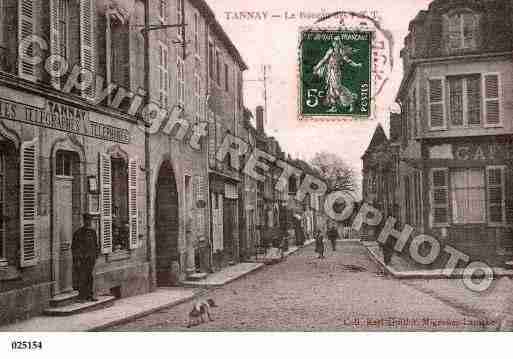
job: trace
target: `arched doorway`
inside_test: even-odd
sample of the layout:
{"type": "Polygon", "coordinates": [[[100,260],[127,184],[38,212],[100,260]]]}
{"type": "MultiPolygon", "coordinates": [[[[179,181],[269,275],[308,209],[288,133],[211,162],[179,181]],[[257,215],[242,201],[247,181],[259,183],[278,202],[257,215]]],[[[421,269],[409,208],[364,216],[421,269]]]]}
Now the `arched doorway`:
{"type": "Polygon", "coordinates": [[[177,187],[173,169],[170,161],[165,161],[160,168],[156,188],[155,225],[156,253],[156,264],[157,286],[169,286],[177,284],[179,273],[179,254],[178,247],[179,225],[179,207],[177,187]]]}

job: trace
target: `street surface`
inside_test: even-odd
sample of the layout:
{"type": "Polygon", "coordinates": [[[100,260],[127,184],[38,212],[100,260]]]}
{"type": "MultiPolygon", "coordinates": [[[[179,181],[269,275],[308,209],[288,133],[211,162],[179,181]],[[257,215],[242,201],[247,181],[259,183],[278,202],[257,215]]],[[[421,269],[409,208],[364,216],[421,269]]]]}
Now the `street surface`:
{"type": "Polygon", "coordinates": [[[214,321],[187,329],[188,314],[192,306],[191,301],[147,316],[126,324],[110,329],[116,331],[156,331],[160,330],[179,331],[250,331],[254,330],[267,331],[275,330],[300,331],[363,331],[420,330],[425,331],[456,330],[461,331],[494,330],[494,323],[483,325],[483,321],[425,292],[398,280],[377,276],[378,267],[370,258],[362,245],[355,243],[339,243],[337,251],[333,253],[327,245],[326,259],[318,259],[313,246],[305,247],[281,263],[269,266],[220,288],[211,289],[205,298],[213,298],[220,307],[212,309],[214,321]]]}

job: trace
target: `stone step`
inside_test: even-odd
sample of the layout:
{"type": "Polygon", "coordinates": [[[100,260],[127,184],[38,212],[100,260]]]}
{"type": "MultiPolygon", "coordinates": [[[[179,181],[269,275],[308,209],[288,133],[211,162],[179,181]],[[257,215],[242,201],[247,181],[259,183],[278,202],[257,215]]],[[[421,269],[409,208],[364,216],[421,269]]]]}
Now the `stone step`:
{"type": "Polygon", "coordinates": [[[190,281],[198,281],[204,279],[208,276],[208,273],[201,272],[199,273],[192,273],[187,276],[187,279],[190,281]]]}
{"type": "Polygon", "coordinates": [[[50,316],[68,316],[72,315],[91,311],[105,308],[113,305],[116,298],[112,296],[99,296],[98,301],[78,302],[73,303],[66,306],[60,307],[49,308],[44,311],[44,314],[50,316]]]}
{"type": "Polygon", "coordinates": [[[49,303],[51,308],[59,307],[63,307],[72,304],[78,296],[79,292],[77,291],[70,291],[72,292],[63,293],[56,295],[50,299],[49,303]]]}

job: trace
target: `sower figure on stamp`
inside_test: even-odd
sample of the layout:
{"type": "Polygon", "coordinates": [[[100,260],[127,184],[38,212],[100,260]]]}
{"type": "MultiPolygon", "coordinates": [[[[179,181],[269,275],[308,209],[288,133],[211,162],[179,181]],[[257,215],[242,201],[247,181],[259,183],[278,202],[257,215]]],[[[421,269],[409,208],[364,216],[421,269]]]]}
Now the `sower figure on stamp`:
{"type": "Polygon", "coordinates": [[[99,254],[99,247],[95,230],[91,226],[92,217],[88,214],[83,214],[84,225],[76,231],[73,237],[72,248],[74,271],[78,276],[78,280],[79,300],[84,301],[88,300],[93,301],[97,300],[93,292],[93,272],[97,258],[99,254]]]}
{"type": "Polygon", "coordinates": [[[362,64],[354,62],[350,57],[357,51],[351,47],[344,45],[339,37],[335,37],[330,48],[327,50],[325,55],[313,69],[315,74],[324,80],[326,87],[326,96],[325,101],[330,107],[329,112],[337,112],[337,106],[350,107],[349,111],[353,113],[353,105],[358,97],[358,95],[350,91],[347,87],[343,85],[343,79],[344,75],[343,70],[346,63],[353,67],[362,67],[362,64]]]}

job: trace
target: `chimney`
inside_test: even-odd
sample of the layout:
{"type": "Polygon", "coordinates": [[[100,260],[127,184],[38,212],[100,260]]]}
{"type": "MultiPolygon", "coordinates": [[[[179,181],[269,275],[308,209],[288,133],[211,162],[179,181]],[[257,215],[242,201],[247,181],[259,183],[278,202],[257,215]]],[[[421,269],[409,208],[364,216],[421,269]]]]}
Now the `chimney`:
{"type": "Polygon", "coordinates": [[[257,106],[256,109],[256,122],[257,132],[260,133],[264,133],[264,110],[262,106],[257,106]]]}

